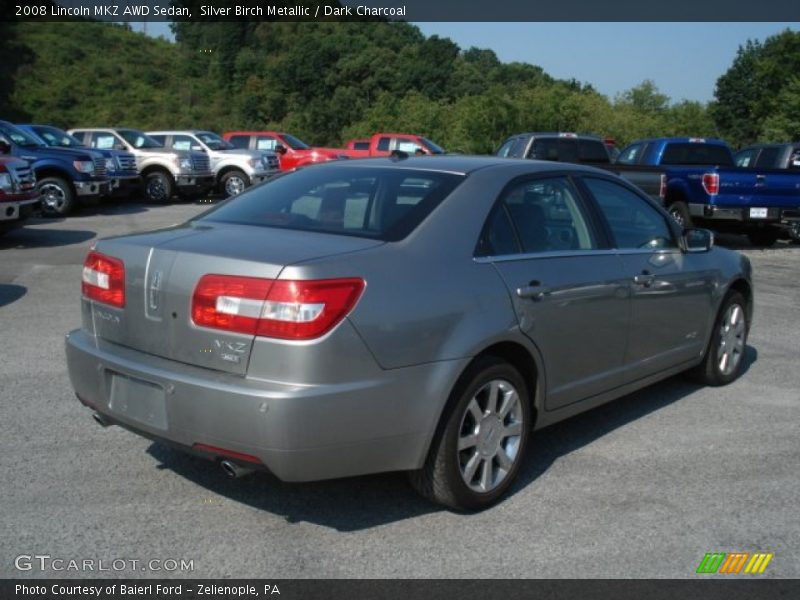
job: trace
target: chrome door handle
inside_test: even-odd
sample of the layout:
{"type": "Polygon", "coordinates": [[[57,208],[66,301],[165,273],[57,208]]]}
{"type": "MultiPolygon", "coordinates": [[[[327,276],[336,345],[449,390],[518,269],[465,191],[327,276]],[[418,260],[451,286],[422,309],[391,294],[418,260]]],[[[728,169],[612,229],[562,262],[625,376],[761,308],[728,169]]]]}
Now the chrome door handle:
{"type": "Polygon", "coordinates": [[[531,281],[528,285],[516,289],[516,293],[519,298],[528,298],[534,300],[541,300],[547,292],[547,288],[542,287],[540,281],[531,281]]]}
{"type": "Polygon", "coordinates": [[[635,276],[633,279],[635,284],[640,285],[647,287],[651,286],[655,280],[655,275],[645,272],[643,273],[635,276]]]}

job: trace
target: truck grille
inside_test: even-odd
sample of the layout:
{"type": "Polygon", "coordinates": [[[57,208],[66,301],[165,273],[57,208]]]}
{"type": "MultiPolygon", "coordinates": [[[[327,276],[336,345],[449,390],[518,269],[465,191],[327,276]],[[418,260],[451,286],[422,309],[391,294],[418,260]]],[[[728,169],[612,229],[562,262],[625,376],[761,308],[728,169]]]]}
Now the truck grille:
{"type": "Polygon", "coordinates": [[[269,170],[275,170],[279,169],[280,165],[278,157],[275,155],[265,155],[264,160],[269,170]]]}
{"type": "Polygon", "coordinates": [[[106,162],[104,157],[100,158],[95,158],[94,160],[95,174],[99,177],[105,177],[107,174],[106,162]]]}
{"type": "Polygon", "coordinates": [[[136,163],[135,156],[131,154],[126,153],[117,155],[117,162],[119,166],[119,171],[136,171],[136,163]]]}
{"type": "Polygon", "coordinates": [[[15,177],[17,190],[22,191],[28,191],[34,188],[36,183],[35,180],[35,175],[33,171],[30,167],[9,167],[15,177]]]}
{"type": "Polygon", "coordinates": [[[199,172],[208,172],[210,169],[210,161],[208,157],[204,154],[193,154],[191,158],[192,158],[192,162],[194,171],[199,172]]]}

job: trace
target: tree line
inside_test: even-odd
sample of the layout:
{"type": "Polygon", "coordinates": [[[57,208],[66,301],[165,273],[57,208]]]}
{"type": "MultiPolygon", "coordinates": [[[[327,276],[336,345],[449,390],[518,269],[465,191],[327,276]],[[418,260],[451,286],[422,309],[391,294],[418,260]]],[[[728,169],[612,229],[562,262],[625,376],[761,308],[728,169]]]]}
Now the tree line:
{"type": "Polygon", "coordinates": [[[11,120],[43,122],[63,126],[122,125],[139,128],[284,129],[313,144],[337,145],[348,139],[391,129],[424,134],[449,149],[469,153],[492,153],[510,133],[549,130],[589,132],[615,138],[620,145],[642,137],[682,135],[723,137],[738,147],[754,141],[783,141],[800,139],[800,33],[787,30],[764,41],[746,41],[718,81],[713,102],[673,101],[648,80],[612,98],[599,94],[590,84],[553,78],[536,65],[516,62],[502,63],[491,49],[461,48],[448,38],[423,35],[416,26],[401,22],[367,21],[307,23],[267,22],[210,22],[172,23],[175,42],[145,36],[122,25],[103,23],[0,23],[0,115],[11,120]]]}

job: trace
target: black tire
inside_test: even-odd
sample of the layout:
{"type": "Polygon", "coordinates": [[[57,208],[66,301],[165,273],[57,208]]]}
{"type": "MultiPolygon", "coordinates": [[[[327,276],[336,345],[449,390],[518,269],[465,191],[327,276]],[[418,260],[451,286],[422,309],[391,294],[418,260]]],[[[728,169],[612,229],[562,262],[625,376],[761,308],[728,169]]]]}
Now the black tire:
{"type": "Polygon", "coordinates": [[[667,208],[668,212],[676,222],[684,228],[689,228],[693,226],[693,221],[687,205],[684,201],[673,201],[667,208]]]}
{"type": "Polygon", "coordinates": [[[780,233],[777,228],[769,227],[750,230],[747,234],[748,239],[753,246],[767,247],[771,247],[777,242],[780,233]]]}
{"type": "Polygon", "coordinates": [[[693,369],[690,373],[696,381],[705,385],[718,386],[729,384],[740,376],[744,367],[747,337],[749,332],[749,323],[747,305],[745,298],[740,292],[732,290],[727,294],[722,303],[714,322],[712,334],[702,363],[693,369]],[[721,361],[725,352],[732,352],[730,361],[736,360],[732,368],[727,372],[721,361]],[[739,319],[740,326],[735,324],[733,319],[739,319]],[[736,327],[741,327],[741,331],[736,335],[736,327]],[[734,311],[738,311],[738,317],[733,317],[734,311]]]}
{"type": "Polygon", "coordinates": [[[219,191],[226,197],[237,195],[242,192],[251,185],[250,178],[242,171],[237,169],[226,172],[221,178],[219,184],[219,191]]]}
{"type": "Polygon", "coordinates": [[[423,468],[409,474],[410,483],[420,494],[434,502],[462,511],[484,509],[496,503],[507,491],[516,477],[524,458],[531,427],[531,413],[530,396],[524,379],[512,365],[496,357],[484,357],[477,360],[462,376],[452,391],[423,468]],[[501,447],[503,455],[508,461],[505,468],[498,459],[501,447]],[[505,415],[500,415],[507,402],[514,405],[505,415]],[[488,480],[487,491],[476,489],[488,480]],[[513,401],[512,389],[517,395],[518,402],[513,401]],[[489,402],[493,402],[497,410],[491,411],[489,402]],[[460,443],[466,443],[466,447],[459,450],[460,443]],[[475,411],[469,410],[475,400],[475,411]],[[476,410],[480,416],[480,421],[475,417],[476,410]],[[484,479],[487,468],[490,475],[484,479]],[[494,382],[498,388],[490,388],[494,382]]]}
{"type": "Polygon", "coordinates": [[[175,184],[171,175],[162,171],[154,171],[147,174],[144,178],[144,195],[147,202],[164,204],[170,201],[174,193],[175,184]]]}
{"type": "Polygon", "coordinates": [[[75,207],[75,194],[69,182],[59,177],[45,177],[38,181],[37,186],[41,199],[41,207],[42,215],[46,217],[64,217],[71,213],[75,207]]]}

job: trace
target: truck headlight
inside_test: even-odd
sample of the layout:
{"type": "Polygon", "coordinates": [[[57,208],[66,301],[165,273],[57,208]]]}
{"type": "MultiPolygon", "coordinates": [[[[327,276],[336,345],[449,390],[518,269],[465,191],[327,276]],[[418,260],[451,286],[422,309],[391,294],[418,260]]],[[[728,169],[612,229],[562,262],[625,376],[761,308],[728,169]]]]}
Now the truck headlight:
{"type": "Polygon", "coordinates": [[[7,192],[11,192],[13,186],[10,174],[6,173],[0,173],[0,190],[7,192]]]}
{"type": "Polygon", "coordinates": [[[79,172],[87,174],[90,174],[94,172],[94,161],[74,161],[73,164],[74,168],[79,172]]]}
{"type": "Polygon", "coordinates": [[[250,158],[248,161],[251,167],[254,168],[258,168],[263,166],[263,164],[262,159],[258,158],[250,158]]]}
{"type": "Polygon", "coordinates": [[[193,168],[192,160],[189,158],[181,158],[179,161],[179,165],[180,169],[188,171],[191,171],[193,168]]]}
{"type": "Polygon", "coordinates": [[[105,161],[106,170],[109,172],[113,172],[117,170],[117,166],[116,162],[113,157],[108,157],[105,161]]]}

